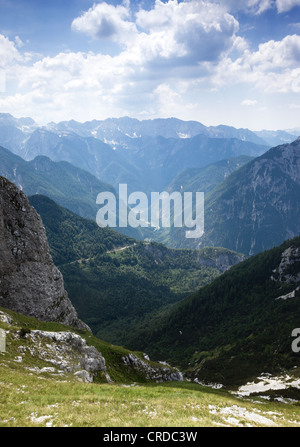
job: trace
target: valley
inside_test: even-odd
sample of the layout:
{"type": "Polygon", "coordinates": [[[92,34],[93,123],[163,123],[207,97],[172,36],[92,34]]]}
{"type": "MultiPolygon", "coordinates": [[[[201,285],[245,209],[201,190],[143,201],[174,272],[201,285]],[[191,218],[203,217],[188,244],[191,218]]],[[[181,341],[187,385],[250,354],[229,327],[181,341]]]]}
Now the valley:
{"type": "Polygon", "coordinates": [[[249,131],[222,126],[207,128],[199,123],[176,120],[139,121],[128,119],[81,123],[70,121],[39,128],[33,121],[0,116],[0,161],[2,217],[0,305],[0,326],[6,333],[6,351],[0,355],[0,379],[5,400],[15,395],[12,406],[1,408],[1,426],[101,426],[105,427],[204,426],[299,426],[299,355],[292,347],[292,333],[299,325],[299,233],[300,140],[286,132],[256,134],[249,131]],[[107,191],[117,196],[118,186],[123,181],[131,192],[139,189],[147,194],[154,190],[189,192],[203,191],[205,195],[205,234],[199,239],[186,239],[183,228],[122,228],[99,227],[96,222],[98,193],[107,191]],[[288,142],[270,148],[276,138],[291,138],[288,142]],[[76,406],[76,413],[68,414],[67,408],[76,406]],[[40,401],[37,388],[46,396],[40,401]]]}
{"type": "Polygon", "coordinates": [[[177,302],[213,279],[236,263],[244,259],[243,255],[222,248],[195,250],[181,250],[169,249],[162,244],[151,242],[144,242],[126,238],[110,228],[99,228],[95,223],[79,217],[57,205],[46,196],[30,196],[30,202],[42,217],[46,230],[51,252],[55,263],[63,274],[65,285],[70,297],[80,316],[93,330],[96,335],[113,343],[126,344],[130,335],[136,331],[142,320],[150,318],[153,312],[177,302]],[[63,240],[58,236],[64,234],[63,240]]]}
{"type": "MultiPolygon", "coordinates": [[[[300,0],[64,0],[0,0],[0,427],[9,442],[79,443],[79,433],[88,443],[138,445],[168,443],[205,444],[204,434],[236,435],[241,434],[240,443],[258,435],[256,428],[300,428],[300,0]],[[36,436],[41,428],[48,429],[46,438],[36,436]]],[[[285,443],[289,432],[281,431],[285,443]]]]}

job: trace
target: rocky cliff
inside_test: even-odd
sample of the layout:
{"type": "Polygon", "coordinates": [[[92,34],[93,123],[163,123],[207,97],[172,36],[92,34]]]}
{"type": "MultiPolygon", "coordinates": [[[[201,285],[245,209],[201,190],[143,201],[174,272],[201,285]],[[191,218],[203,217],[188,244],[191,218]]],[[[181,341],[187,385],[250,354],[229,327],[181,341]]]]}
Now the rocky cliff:
{"type": "Polygon", "coordinates": [[[0,306],[4,307],[29,316],[33,316],[43,321],[55,321],[78,328],[89,329],[87,325],[80,321],[74,308],[64,288],[63,278],[60,272],[53,263],[49,250],[46,234],[41,218],[29,202],[26,195],[4,177],[0,177],[0,306]]]}
{"type": "Polygon", "coordinates": [[[256,158],[228,177],[210,196],[206,201],[205,218],[205,233],[199,242],[199,246],[221,246],[248,255],[252,255],[281,244],[285,240],[290,239],[300,234],[300,204],[299,200],[300,192],[300,137],[292,143],[278,146],[271,149],[260,157],[256,158]]]}

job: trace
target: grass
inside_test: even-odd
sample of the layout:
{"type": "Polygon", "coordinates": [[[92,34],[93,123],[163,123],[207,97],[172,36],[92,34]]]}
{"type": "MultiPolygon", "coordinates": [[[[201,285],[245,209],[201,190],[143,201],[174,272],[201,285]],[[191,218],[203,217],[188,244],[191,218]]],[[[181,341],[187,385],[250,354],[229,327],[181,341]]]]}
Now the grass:
{"type": "Polygon", "coordinates": [[[18,336],[20,329],[66,330],[66,326],[50,323],[46,323],[2,309],[13,318],[14,322],[10,325],[0,322],[0,328],[7,330],[7,353],[0,353],[0,427],[167,427],[182,427],[261,426],[300,427],[300,407],[297,401],[286,403],[258,398],[241,398],[223,389],[214,389],[190,382],[171,382],[159,384],[142,381],[142,377],[134,376],[120,364],[120,356],[127,352],[124,348],[112,346],[88,334],[84,334],[89,343],[100,349],[106,359],[109,374],[113,376],[114,382],[109,384],[99,380],[91,384],[80,382],[70,373],[57,374],[46,369],[37,372],[36,367],[42,368],[53,366],[45,360],[30,355],[28,348],[24,354],[23,345],[30,342],[18,336]]]}
{"type": "Polygon", "coordinates": [[[65,381],[24,373],[18,370],[12,371],[0,366],[1,397],[0,408],[0,427],[31,427],[35,426],[70,427],[200,427],[223,426],[300,426],[300,410],[298,406],[272,402],[241,400],[223,391],[210,390],[199,385],[189,383],[145,384],[137,384],[130,386],[119,384],[89,384],[79,383],[71,380],[65,381]]]}

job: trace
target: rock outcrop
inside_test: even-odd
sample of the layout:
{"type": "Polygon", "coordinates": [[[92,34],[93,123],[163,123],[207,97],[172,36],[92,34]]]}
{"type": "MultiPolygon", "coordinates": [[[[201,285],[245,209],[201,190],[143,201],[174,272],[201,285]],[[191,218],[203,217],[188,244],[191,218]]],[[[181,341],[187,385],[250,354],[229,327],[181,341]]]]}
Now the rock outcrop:
{"type": "Polygon", "coordinates": [[[26,195],[4,177],[0,177],[0,306],[10,309],[28,316],[32,316],[44,321],[54,321],[82,329],[89,329],[87,325],[78,319],[77,313],[70,300],[65,289],[62,275],[54,264],[50,253],[45,230],[41,218],[29,202],[26,195]]]}
{"type": "Polygon", "coordinates": [[[119,351],[118,347],[110,346],[105,348],[108,358],[107,362],[97,346],[97,339],[94,339],[95,345],[90,344],[93,338],[88,334],[81,336],[70,329],[59,331],[36,329],[36,320],[32,318],[32,327],[30,322],[24,322],[24,317],[17,313],[12,314],[8,309],[0,312],[0,334],[2,330],[2,344],[0,348],[1,364],[9,368],[11,364],[18,363],[19,368],[42,377],[46,374],[51,378],[66,380],[76,380],[87,383],[113,383],[116,377],[125,381],[122,386],[131,386],[137,384],[127,385],[126,382],[138,379],[142,382],[150,382],[183,381],[183,375],[179,370],[164,362],[152,362],[145,353],[141,359],[137,354],[126,350],[119,351]],[[88,336],[89,342],[84,336],[88,336]],[[3,337],[5,341],[3,346],[3,337]]]}
{"type": "Polygon", "coordinates": [[[292,245],[286,249],[282,254],[281,261],[277,269],[274,269],[271,279],[276,281],[276,280],[281,282],[290,284],[293,283],[300,283],[300,273],[299,269],[300,261],[300,247],[295,247],[292,245]]]}
{"type": "MultiPolygon", "coordinates": [[[[223,250],[225,252],[219,254],[215,250],[215,255],[211,257],[207,257],[204,255],[200,255],[198,260],[199,264],[204,266],[211,267],[218,269],[222,273],[228,270],[234,265],[239,263],[246,259],[246,256],[237,253],[223,250]]],[[[213,252],[213,248],[209,249],[213,252]]]]}
{"type": "Polygon", "coordinates": [[[81,381],[88,383],[92,383],[95,375],[100,372],[103,372],[108,382],[112,382],[106,371],[106,365],[104,357],[101,354],[94,346],[88,346],[85,339],[74,333],[65,331],[59,332],[53,332],[37,330],[31,330],[24,338],[30,339],[30,348],[24,346],[24,349],[29,349],[31,354],[36,358],[43,359],[50,363],[56,368],[65,372],[72,373],[81,381]]]}
{"type": "Polygon", "coordinates": [[[149,357],[145,355],[144,357],[145,359],[144,361],[139,358],[134,354],[130,354],[122,358],[125,365],[130,367],[137,371],[145,376],[147,380],[155,381],[157,383],[172,381],[182,381],[183,377],[182,373],[177,369],[172,367],[165,363],[160,365],[156,367],[148,361],[149,357]]]}

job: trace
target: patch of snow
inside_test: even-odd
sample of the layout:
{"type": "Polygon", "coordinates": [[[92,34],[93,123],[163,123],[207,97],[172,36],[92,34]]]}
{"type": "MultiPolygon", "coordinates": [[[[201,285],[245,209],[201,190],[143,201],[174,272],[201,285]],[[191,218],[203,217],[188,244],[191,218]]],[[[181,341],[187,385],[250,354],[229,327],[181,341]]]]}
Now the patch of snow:
{"type": "Polygon", "coordinates": [[[263,376],[258,377],[259,382],[249,382],[239,388],[237,392],[232,393],[241,396],[248,396],[254,393],[263,393],[270,390],[282,390],[291,387],[300,388],[300,379],[294,379],[287,375],[285,376],[274,377],[265,375],[261,375],[263,376]]]}
{"type": "Polygon", "coordinates": [[[131,135],[127,133],[125,133],[125,135],[132,139],[140,138],[141,137],[140,135],[138,136],[135,131],[132,135],[131,135]]]}
{"type": "Polygon", "coordinates": [[[192,137],[188,134],[177,132],[178,137],[181,139],[187,139],[192,137]]]}

